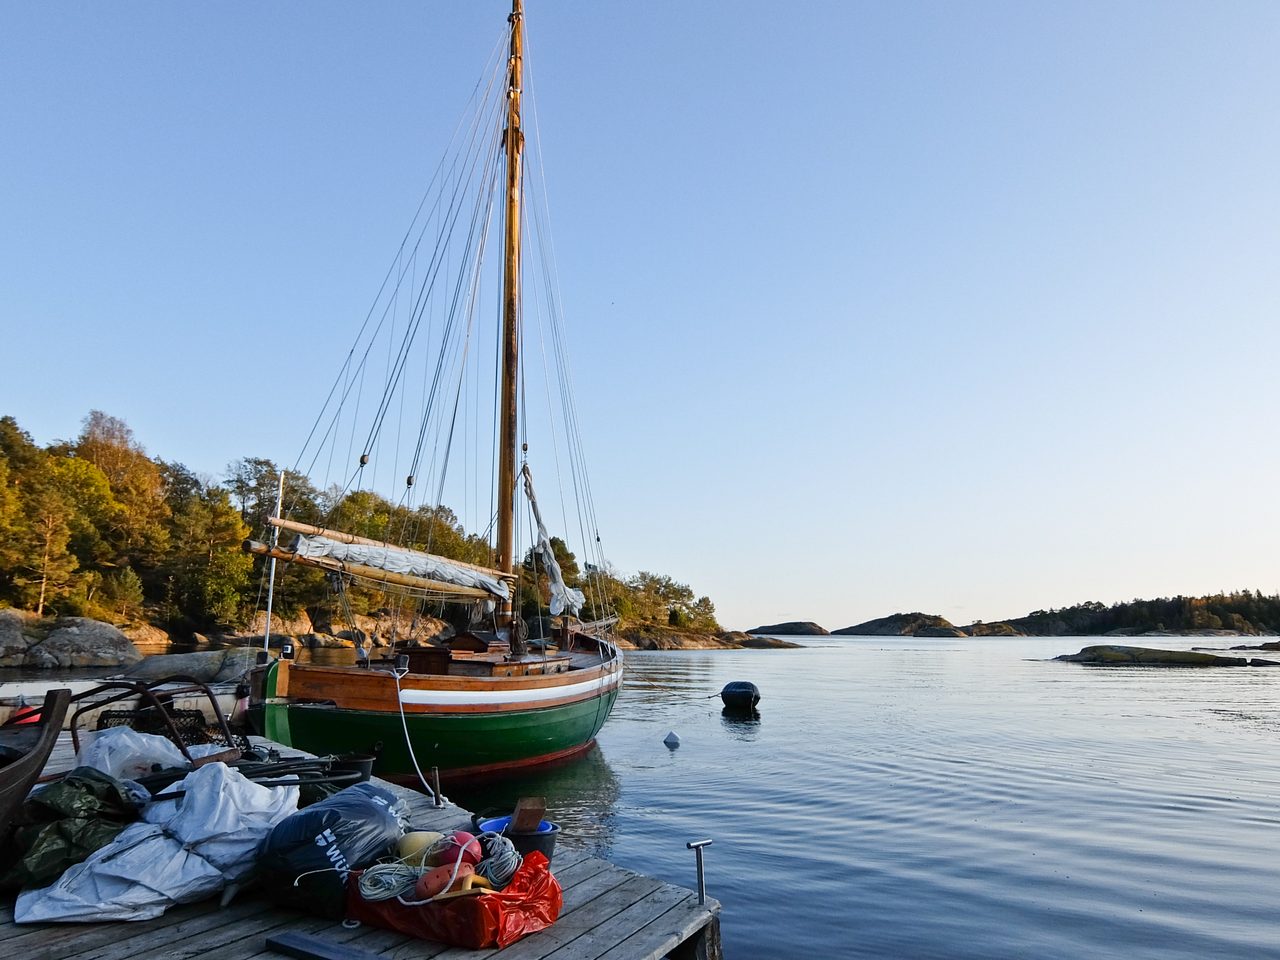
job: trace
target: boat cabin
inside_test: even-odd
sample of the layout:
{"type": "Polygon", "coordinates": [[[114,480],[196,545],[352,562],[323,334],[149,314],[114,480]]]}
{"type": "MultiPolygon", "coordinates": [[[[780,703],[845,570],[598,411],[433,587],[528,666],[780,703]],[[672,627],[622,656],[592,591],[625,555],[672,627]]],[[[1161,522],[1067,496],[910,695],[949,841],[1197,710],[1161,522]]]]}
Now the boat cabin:
{"type": "Polygon", "coordinates": [[[445,642],[448,648],[453,654],[508,654],[510,650],[510,645],[495,632],[473,631],[464,631],[445,642]]]}
{"type": "MultiPolygon", "coordinates": [[[[572,668],[573,656],[559,654],[553,647],[547,654],[536,654],[520,659],[511,659],[508,644],[498,641],[491,649],[453,650],[443,647],[407,648],[399,653],[408,659],[408,673],[423,675],[481,677],[510,677],[548,675],[566,672],[572,668]]],[[[394,669],[395,658],[387,657],[370,665],[377,669],[394,669]]]]}
{"type": "Polygon", "coordinates": [[[539,656],[535,655],[519,660],[508,659],[507,654],[478,654],[460,659],[454,659],[449,665],[448,674],[456,676],[495,677],[532,676],[556,674],[566,672],[571,668],[572,657],[565,655],[539,656]]]}

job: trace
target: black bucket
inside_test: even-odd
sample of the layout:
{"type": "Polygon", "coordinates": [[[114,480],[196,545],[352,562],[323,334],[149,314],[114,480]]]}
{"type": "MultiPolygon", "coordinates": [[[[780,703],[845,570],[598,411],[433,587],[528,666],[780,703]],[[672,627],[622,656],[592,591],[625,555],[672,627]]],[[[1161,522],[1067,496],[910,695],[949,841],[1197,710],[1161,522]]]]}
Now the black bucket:
{"type": "Polygon", "coordinates": [[[373,755],[365,754],[348,754],[337,757],[332,764],[332,770],[337,771],[353,771],[359,773],[359,779],[353,782],[368,782],[371,778],[373,765],[376,759],[373,755]]]}
{"type": "Polygon", "coordinates": [[[513,831],[509,829],[511,816],[504,816],[490,819],[477,820],[475,824],[478,832],[492,832],[502,834],[510,839],[517,852],[523,855],[536,851],[543,853],[549,861],[552,861],[556,838],[560,830],[559,825],[543,819],[535,831],[513,831]]]}

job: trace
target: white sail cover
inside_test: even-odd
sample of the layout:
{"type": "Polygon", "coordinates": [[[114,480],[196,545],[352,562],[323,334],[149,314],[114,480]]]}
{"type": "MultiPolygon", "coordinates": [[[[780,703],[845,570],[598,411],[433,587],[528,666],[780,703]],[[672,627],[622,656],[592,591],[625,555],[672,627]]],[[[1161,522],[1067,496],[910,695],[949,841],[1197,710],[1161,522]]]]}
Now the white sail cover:
{"type": "Polygon", "coordinates": [[[585,595],[579,590],[567,587],[564,581],[561,569],[554,555],[549,536],[542,519],[533,488],[530,472],[526,463],[522,468],[525,491],[530,503],[536,524],[538,539],[535,549],[539,556],[548,575],[550,591],[550,601],[549,608],[552,616],[558,616],[566,610],[576,615],[585,603],[585,595]]]}
{"type": "Polygon", "coordinates": [[[415,576],[464,587],[481,589],[502,600],[510,599],[510,590],[507,582],[475,569],[453,563],[443,558],[417,551],[392,546],[345,543],[317,535],[303,535],[298,537],[293,549],[298,555],[308,558],[326,558],[359,564],[392,573],[415,576]]]}

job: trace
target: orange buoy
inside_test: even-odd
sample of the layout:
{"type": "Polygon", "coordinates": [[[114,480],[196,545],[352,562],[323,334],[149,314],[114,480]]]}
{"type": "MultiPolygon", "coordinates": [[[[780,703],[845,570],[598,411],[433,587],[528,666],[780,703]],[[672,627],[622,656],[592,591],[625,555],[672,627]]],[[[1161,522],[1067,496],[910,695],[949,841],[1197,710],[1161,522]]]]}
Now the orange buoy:
{"type": "Polygon", "coordinates": [[[474,873],[473,866],[465,861],[457,865],[456,877],[453,864],[438,866],[424,873],[417,882],[414,889],[415,899],[420,900],[432,899],[449,889],[460,889],[474,873]],[[453,877],[453,884],[449,883],[453,877]]]}
{"type": "Polygon", "coordinates": [[[451,865],[461,858],[466,863],[473,866],[479,863],[483,858],[483,852],[479,842],[470,832],[459,830],[445,836],[431,845],[425,854],[424,862],[434,866],[451,865]]]}

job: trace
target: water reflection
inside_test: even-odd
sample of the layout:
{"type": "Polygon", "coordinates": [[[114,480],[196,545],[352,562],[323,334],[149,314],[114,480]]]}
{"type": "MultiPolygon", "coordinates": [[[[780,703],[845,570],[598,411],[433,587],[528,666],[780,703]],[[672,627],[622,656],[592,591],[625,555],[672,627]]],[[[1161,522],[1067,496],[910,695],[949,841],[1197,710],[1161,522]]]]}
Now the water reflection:
{"type": "Polygon", "coordinates": [[[761,716],[759,711],[755,709],[743,710],[739,708],[724,707],[721,713],[721,723],[723,728],[735,739],[743,741],[753,741],[758,737],[761,720],[761,716]]]}
{"type": "Polygon", "coordinates": [[[585,849],[604,856],[612,849],[616,831],[615,810],[622,786],[598,744],[593,744],[585,754],[573,760],[521,774],[493,780],[471,789],[461,785],[448,790],[449,798],[463,807],[482,814],[509,815],[519,797],[540,796],[547,799],[547,817],[561,825],[558,843],[570,848],[585,849]]]}
{"type": "Polygon", "coordinates": [[[632,655],[628,660],[624,683],[628,701],[633,704],[650,705],[665,705],[676,699],[697,698],[706,695],[701,692],[714,680],[711,665],[694,661],[656,664],[651,661],[639,659],[632,655]]]}
{"type": "Polygon", "coordinates": [[[354,647],[318,647],[310,649],[304,647],[298,651],[297,662],[328,666],[349,666],[354,664],[356,659],[354,647]]]}

